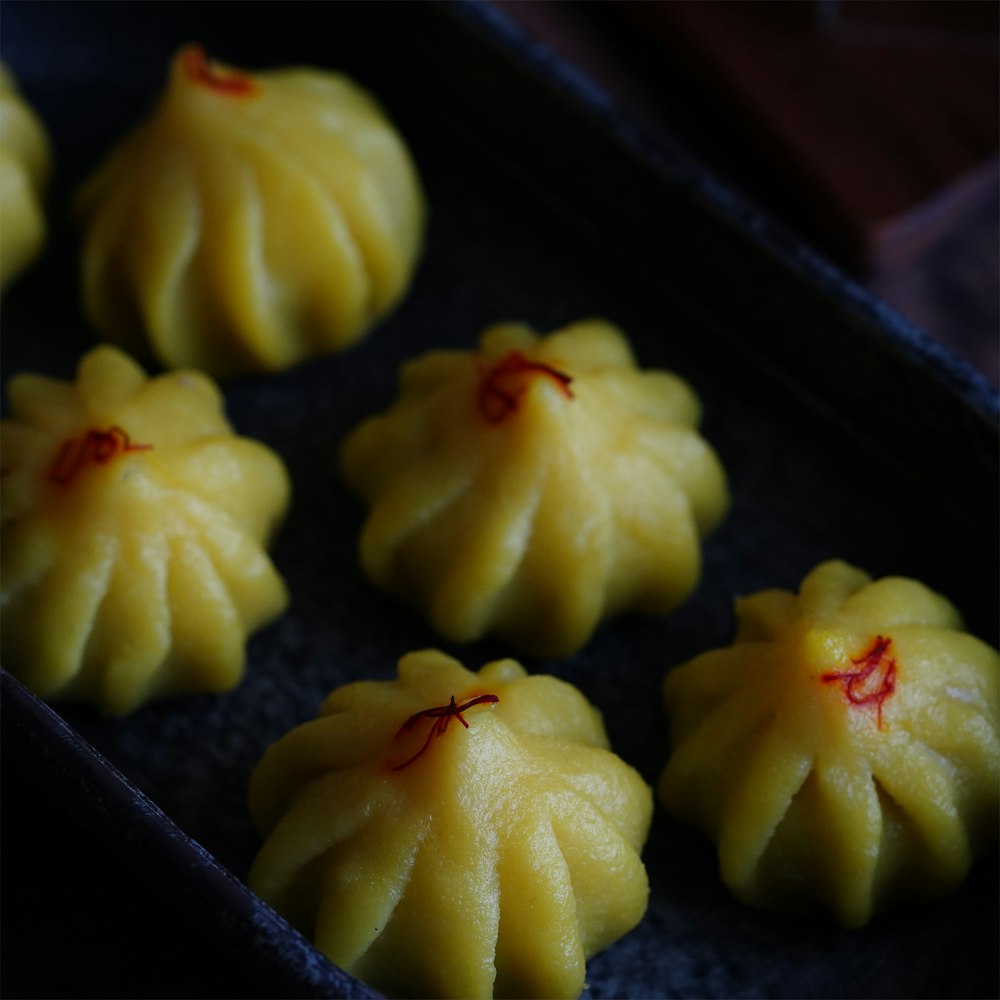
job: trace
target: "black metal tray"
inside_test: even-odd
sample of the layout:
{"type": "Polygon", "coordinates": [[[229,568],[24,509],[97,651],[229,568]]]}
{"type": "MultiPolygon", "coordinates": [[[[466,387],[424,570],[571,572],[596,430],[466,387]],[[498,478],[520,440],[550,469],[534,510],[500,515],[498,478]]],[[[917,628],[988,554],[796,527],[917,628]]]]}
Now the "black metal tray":
{"type": "MultiPolygon", "coordinates": [[[[405,304],[358,347],[285,373],[226,382],[227,411],[239,432],[267,442],[283,456],[293,478],[294,507],[272,554],[294,598],[288,615],[251,639],[247,680],[230,695],[180,697],[114,722],[83,706],[45,706],[4,674],[5,996],[182,995],[247,996],[367,996],[369,990],[332,966],[240,882],[258,846],[244,803],[248,775],[267,744],[314,713],[326,692],[352,678],[393,676],[397,657],[410,649],[441,645],[473,667],[508,651],[488,641],[456,650],[363,581],[354,550],[363,512],[335,472],[338,443],[359,419],[389,404],[399,363],[433,346],[472,346],[483,326],[502,318],[524,319],[543,331],[588,315],[606,315],[628,330],[643,366],[674,369],[692,383],[706,407],[703,430],[726,464],[735,501],[728,519],[707,544],[703,582],[690,600],[668,619],[613,621],[573,660],[525,664],[566,677],[602,709],[615,750],[654,783],[668,755],[659,684],[670,666],[731,638],[733,597],[767,586],[794,586],[819,560],[838,555],[876,574],[910,574],[951,597],[980,637],[997,643],[997,397],[991,386],[731,193],[665,140],[641,133],[605,95],[486,6],[475,3],[169,4],[24,3],[4,0],[2,53],[51,129],[56,161],[46,256],[3,301],[3,377],[27,369],[68,378],[94,338],[79,314],[70,194],[112,142],[143,115],[162,85],[168,57],[180,44],[197,39],[221,60],[253,68],[297,63],[342,68],[378,94],[410,143],[429,194],[430,235],[416,282],[405,304]],[[80,916],[117,936],[79,934],[80,916]]],[[[997,856],[981,860],[961,889],[944,899],[881,917],[863,930],[845,932],[823,918],[793,919],[754,912],[734,902],[719,882],[712,846],[658,810],[645,854],[652,887],[650,911],[636,931],[590,962],[587,994],[596,997],[725,996],[995,996],[997,992],[997,856]]]]}

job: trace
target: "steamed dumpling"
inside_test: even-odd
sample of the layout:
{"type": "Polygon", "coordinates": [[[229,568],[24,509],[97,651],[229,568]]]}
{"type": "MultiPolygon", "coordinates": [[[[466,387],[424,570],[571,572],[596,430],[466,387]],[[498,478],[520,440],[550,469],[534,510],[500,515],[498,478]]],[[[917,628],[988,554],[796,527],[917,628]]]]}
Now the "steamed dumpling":
{"type": "Polygon", "coordinates": [[[42,250],[46,234],[46,221],[42,201],[51,167],[51,150],[46,131],[41,121],[21,95],[13,76],[5,66],[0,65],[0,290],[4,289],[34,261],[42,250]]]}
{"type": "Polygon", "coordinates": [[[804,579],[799,594],[769,589],[737,602],[738,631],[732,646],[708,652],[668,673],[663,687],[673,726],[674,750],[661,779],[660,795],[672,814],[704,829],[717,843],[722,879],[743,902],[766,908],[826,908],[847,926],[860,926],[878,911],[904,900],[943,894],[962,881],[976,855],[996,841],[1000,782],[1000,655],[964,630],[958,612],[948,601],[914,580],[892,577],[876,580],[843,562],[822,563],[804,579]]]}
{"type": "Polygon", "coordinates": [[[82,189],[79,202],[85,226],[81,263],[85,313],[104,336],[136,352],[150,351],[165,365],[197,367],[215,375],[286,368],[312,355],[338,350],[357,340],[403,297],[414,271],[422,237],[423,197],[407,147],[372,97],[347,77],[315,68],[289,68],[248,74],[208,60],[198,46],[187,46],[174,57],[165,92],[150,117],[113,151],[82,189]]]}
{"type": "Polygon", "coordinates": [[[151,378],[115,347],[94,348],[81,362],[75,384],[26,373],[12,378],[8,388],[11,417],[0,424],[3,462],[0,604],[3,665],[43,698],[65,697],[92,701],[112,713],[126,713],[153,697],[188,691],[222,691],[242,679],[246,635],[283,612],[287,599],[285,587],[263,548],[285,511],[289,494],[288,478],[280,459],[262,444],[234,434],[223,413],[221,394],[208,377],[190,370],[151,378]]]}
{"type": "Polygon", "coordinates": [[[265,840],[249,874],[248,885],[307,933],[332,961],[379,989],[411,997],[576,997],[584,987],[585,960],[633,928],[646,910],[649,884],[639,855],[650,825],[653,795],[639,775],[610,751],[600,715],[574,687],[551,676],[529,676],[513,659],[494,661],[475,674],[441,652],[426,650],[402,657],[397,681],[356,681],[331,693],[319,717],[288,733],[267,751],[252,776],[249,805],[265,840]]]}
{"type": "Polygon", "coordinates": [[[590,319],[541,338],[520,324],[500,324],[485,331],[478,351],[433,351],[402,367],[398,399],[387,412],[367,419],[347,437],[342,450],[343,476],[371,507],[360,540],[361,561],[368,576],[379,586],[417,605],[447,639],[465,642],[493,632],[530,655],[567,655],[585,644],[602,618],[624,610],[661,614],[689,595],[700,577],[702,537],[722,518],[729,502],[724,473],[713,451],[697,432],[700,404],[688,384],[668,371],[639,370],[623,333],[608,322],[590,319]]]}

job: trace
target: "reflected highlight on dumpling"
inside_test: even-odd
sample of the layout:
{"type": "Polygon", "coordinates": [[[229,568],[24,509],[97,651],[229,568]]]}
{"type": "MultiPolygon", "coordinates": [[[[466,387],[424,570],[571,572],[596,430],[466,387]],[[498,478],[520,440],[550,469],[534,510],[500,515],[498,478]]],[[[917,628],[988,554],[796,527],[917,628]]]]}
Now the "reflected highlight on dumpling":
{"type": "Polygon", "coordinates": [[[285,610],[287,590],[263,548],[286,510],[290,487],[281,459],[260,443],[235,435],[224,415],[220,392],[208,377],[192,371],[176,371],[152,379],[115,347],[97,347],[82,360],[75,384],[26,373],[13,377],[8,388],[12,416],[0,425],[2,441],[2,664],[41,696],[91,700],[113,714],[126,713],[153,697],[189,691],[220,691],[233,687],[243,676],[246,636],[285,610]]]}
{"type": "Polygon", "coordinates": [[[353,343],[400,301],[412,278],[422,240],[424,206],[418,178],[406,146],[373,97],[343,75],[312,68],[285,68],[250,74],[209,60],[198,45],[182,48],[173,60],[165,92],[148,119],[115,148],[82,189],[79,200],[85,229],[82,256],[83,297],[86,314],[103,335],[137,354],[152,352],[164,365],[198,367],[216,376],[284,368],[353,343]]]}
{"type": "Polygon", "coordinates": [[[634,927],[645,913],[649,888],[640,855],[650,824],[653,794],[638,774],[611,752],[600,716],[576,688],[551,676],[530,676],[513,660],[493,661],[475,674],[441,652],[426,650],[402,657],[397,681],[355,681],[329,695],[320,716],[290,732],[269,749],[251,777],[250,807],[265,841],[250,871],[248,885],[308,934],[331,960],[384,992],[413,997],[577,997],[584,986],[585,961],[634,927]]]}
{"type": "Polygon", "coordinates": [[[895,576],[876,580],[841,561],[818,565],[804,580],[799,593],[768,589],[737,602],[738,631],[732,646],[703,654],[668,673],[663,687],[673,726],[673,752],[660,781],[660,795],[672,814],[705,830],[718,845],[721,876],[736,896],[753,906],[781,909],[826,908],[846,926],[861,926],[879,911],[905,901],[935,896],[951,890],[965,877],[975,857],[996,841],[1000,783],[1000,655],[964,630],[956,608],[919,582],[895,576]]]}
{"type": "Polygon", "coordinates": [[[664,613],[686,598],[700,578],[702,538],[721,520],[729,501],[724,472],[714,452],[697,431],[701,407],[692,389],[674,373],[639,369],[621,330],[603,320],[588,320],[540,337],[521,324],[498,324],[483,333],[478,351],[435,350],[402,367],[398,398],[390,409],[365,421],[348,436],[341,451],[344,477],[371,507],[360,540],[361,561],[371,581],[422,609],[439,633],[456,642],[470,641],[492,632],[530,655],[568,655],[583,646],[603,618],[624,611],[664,613]]]}

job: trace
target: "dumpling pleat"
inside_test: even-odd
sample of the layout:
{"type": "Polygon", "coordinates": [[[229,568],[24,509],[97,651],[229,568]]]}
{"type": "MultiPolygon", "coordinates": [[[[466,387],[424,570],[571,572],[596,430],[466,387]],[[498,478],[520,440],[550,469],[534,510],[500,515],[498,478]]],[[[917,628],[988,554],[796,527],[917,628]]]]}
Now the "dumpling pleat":
{"type": "Polygon", "coordinates": [[[817,760],[815,770],[823,839],[815,846],[825,859],[822,869],[825,875],[823,889],[842,922],[848,926],[860,926],[870,918],[874,902],[875,882],[882,837],[882,812],[872,771],[867,761],[859,756],[842,755],[835,759],[822,757],[817,760]]]}
{"type": "Polygon", "coordinates": [[[701,571],[701,554],[698,533],[687,496],[671,475],[645,457],[633,454],[616,462],[608,487],[613,500],[613,519],[616,554],[608,580],[608,610],[614,612],[625,606],[657,614],[672,609],[693,589],[701,571]],[[648,492],[634,489],[634,482],[648,483],[648,492]]]}
{"type": "Polygon", "coordinates": [[[538,766],[560,775],[560,784],[568,788],[603,816],[607,822],[618,828],[635,849],[639,850],[647,835],[651,812],[637,807],[636,803],[642,801],[645,795],[645,784],[639,773],[627,767],[611,769],[604,767],[608,751],[602,746],[587,747],[571,737],[572,743],[540,740],[529,745],[537,758],[538,766]],[[567,752],[572,745],[572,753],[567,752]]]}
{"type": "MultiPolygon", "coordinates": [[[[360,542],[361,559],[366,570],[376,582],[388,585],[394,576],[398,565],[406,558],[396,547],[407,549],[414,546],[413,537],[418,536],[432,523],[450,509],[456,498],[470,487],[469,470],[453,466],[425,470],[421,477],[401,477],[395,480],[390,489],[381,495],[362,531],[360,542]]],[[[425,571],[433,568],[425,565],[425,571]]]]}
{"type": "Polygon", "coordinates": [[[84,525],[66,540],[72,558],[61,558],[33,591],[30,608],[18,625],[24,643],[32,646],[32,654],[24,674],[29,685],[44,696],[70,683],[81,672],[84,651],[99,607],[103,600],[119,551],[119,539],[111,532],[84,525]]]}
{"type": "MultiPolygon", "coordinates": [[[[202,219],[197,194],[195,171],[185,158],[168,149],[164,157],[155,159],[156,170],[147,164],[142,171],[142,184],[149,184],[149,198],[131,198],[135,219],[125,232],[132,232],[128,268],[151,342],[162,351],[179,335],[191,338],[197,336],[197,329],[179,328],[179,321],[187,323],[187,317],[180,318],[177,313],[184,294],[182,285],[202,237],[202,219]]],[[[179,352],[172,357],[184,356],[179,352]]]]}
{"type": "Polygon", "coordinates": [[[540,801],[515,816],[509,828],[504,831],[503,847],[498,861],[499,879],[500,919],[496,950],[497,977],[492,996],[499,997],[576,997],[583,989],[586,957],[577,922],[576,900],[570,871],[546,810],[540,801]]]}
{"type": "MultiPolygon", "coordinates": [[[[257,270],[257,289],[263,292],[266,311],[276,335],[301,337],[301,343],[325,347],[345,345],[354,339],[372,314],[372,287],[359,249],[355,243],[340,203],[328,196],[317,177],[293,158],[249,140],[247,161],[255,179],[255,199],[259,210],[261,242],[257,270]]],[[[255,276],[252,270],[242,267],[241,281],[245,283],[255,276]]]]}
{"type": "Polygon", "coordinates": [[[813,765],[812,755],[804,751],[777,726],[772,725],[763,731],[758,739],[748,747],[749,757],[744,767],[736,767],[740,774],[724,804],[720,826],[719,841],[720,868],[727,884],[744,891],[753,884],[759,863],[776,829],[786,815],[791,803],[811,772],[813,765]]]}
{"type": "Polygon", "coordinates": [[[694,431],[701,417],[701,405],[691,386],[678,376],[666,370],[612,369],[594,374],[595,409],[620,410],[631,414],[640,426],[653,425],[663,428],[673,426],[680,430],[694,431]]]}
{"type": "Polygon", "coordinates": [[[788,591],[779,589],[766,589],[746,597],[736,598],[736,613],[738,621],[737,639],[740,643],[755,642],[767,642],[778,638],[796,617],[798,610],[798,602],[796,596],[788,591]]]}
{"type": "Polygon", "coordinates": [[[171,622],[167,600],[167,547],[162,535],[132,531],[123,534],[120,551],[86,651],[87,666],[102,678],[103,696],[113,712],[125,713],[144,699],[151,680],[169,650],[171,622]]]}
{"type": "Polygon", "coordinates": [[[272,829],[287,804],[306,783],[324,774],[358,762],[348,750],[351,745],[352,716],[339,714],[332,716],[322,716],[298,725],[269,747],[265,755],[254,770],[249,789],[249,808],[257,829],[264,835],[272,829]]]}
{"type": "Polygon", "coordinates": [[[605,948],[637,924],[645,911],[648,899],[648,879],[637,849],[623,833],[617,822],[608,818],[587,799],[563,792],[546,796],[553,830],[568,871],[575,900],[575,913],[580,943],[586,957],[605,948]],[[609,894],[608,887],[614,885],[614,892],[609,894]]]}
{"type": "Polygon", "coordinates": [[[701,535],[707,535],[722,518],[729,503],[728,490],[725,473],[714,451],[699,434],[686,426],[664,427],[650,422],[642,423],[634,435],[634,445],[680,489],[686,498],[689,513],[701,535]]]}
{"type": "Polygon", "coordinates": [[[926,855],[946,878],[965,870],[971,862],[971,851],[966,828],[957,806],[954,769],[944,759],[908,735],[899,734],[890,744],[872,749],[873,771],[881,786],[897,803],[921,842],[926,855]]]}
{"type": "MultiPolygon", "coordinates": [[[[273,288],[267,258],[269,232],[264,227],[275,223],[265,219],[262,204],[266,196],[262,190],[268,183],[266,165],[245,159],[239,148],[226,144],[200,163],[199,179],[205,217],[198,264],[218,313],[216,336],[226,341],[229,350],[236,351],[254,367],[285,367],[301,350],[296,324],[281,321],[288,316],[280,304],[277,309],[269,292],[273,288]]],[[[306,256],[287,244],[284,253],[296,261],[306,256]]],[[[310,205],[310,219],[316,210],[310,205]]]]}
{"type": "Polygon", "coordinates": [[[287,598],[283,581],[269,558],[250,534],[224,513],[212,510],[207,503],[196,504],[188,502],[182,505],[189,511],[191,535],[197,539],[210,561],[216,575],[225,587],[229,599],[238,610],[238,617],[244,630],[253,630],[280,610],[287,598]]]}
{"type": "Polygon", "coordinates": [[[98,328],[133,352],[139,351],[142,343],[142,312],[130,279],[136,261],[134,242],[137,236],[130,222],[138,217],[141,192],[148,176],[148,169],[134,177],[135,165],[146,158],[143,148],[146,139],[144,130],[130,138],[116,150],[82,191],[78,203],[88,218],[81,256],[81,282],[84,310],[98,328]]]}
{"type": "MultiPolygon", "coordinates": [[[[454,532],[455,544],[448,563],[441,567],[431,604],[431,618],[441,630],[458,638],[473,638],[482,633],[493,614],[499,594],[514,576],[523,559],[540,497],[538,482],[527,474],[520,481],[507,484],[502,497],[492,508],[488,521],[477,518],[478,503],[466,496],[467,503],[460,502],[438,516],[447,520],[449,533],[454,532]]],[[[481,487],[478,483],[473,489],[478,492],[481,487]]]]}
{"type": "Polygon", "coordinates": [[[377,118],[383,113],[371,96],[345,78],[312,78],[293,70],[281,76],[282,87],[308,100],[312,107],[316,130],[328,141],[344,145],[370,172],[378,189],[382,193],[386,210],[401,260],[413,259],[422,231],[423,205],[417,173],[411,158],[396,134],[386,129],[377,118]]]}
{"type": "Polygon", "coordinates": [[[228,588],[194,533],[189,528],[169,536],[168,591],[172,620],[172,657],[177,667],[177,675],[169,679],[174,683],[181,678],[196,689],[225,690],[235,684],[241,676],[243,667],[245,630],[228,588]]]}
{"type": "Polygon", "coordinates": [[[379,803],[386,793],[365,769],[349,771],[338,770],[317,777],[295,795],[284,814],[267,836],[248,873],[248,886],[267,902],[283,912],[287,904],[301,913],[301,906],[294,898],[304,893],[311,898],[318,898],[318,887],[299,888],[295,883],[304,868],[316,879],[311,865],[329,850],[353,836],[380,808],[379,803]]]}
{"type": "Polygon", "coordinates": [[[7,388],[7,395],[11,411],[20,421],[52,432],[57,435],[64,433],[66,428],[78,424],[84,418],[78,396],[72,385],[50,377],[26,373],[19,373],[11,378],[7,388]]]}
{"type": "Polygon", "coordinates": [[[695,716],[692,728],[674,734],[675,747],[666,768],[670,786],[682,785],[690,781],[700,782],[705,762],[720,762],[730,754],[734,745],[751,735],[763,731],[771,722],[771,717],[761,707],[736,698],[719,701],[702,715],[695,716]]]}
{"type": "MultiPolygon", "coordinates": [[[[540,497],[532,533],[526,544],[526,554],[516,585],[523,595],[517,613],[508,616],[544,654],[555,655],[566,649],[575,649],[585,641],[600,618],[604,608],[606,583],[614,555],[609,496],[590,470],[590,464],[577,454],[569,434],[552,444],[545,480],[539,482],[540,497]],[[565,504],[573,504],[573,517],[566,517],[565,504]],[[522,625],[525,613],[531,616],[522,625]]],[[[508,622],[501,618],[500,629],[508,628],[508,622]]]]}
{"type": "Polygon", "coordinates": [[[634,355],[627,340],[619,329],[608,323],[583,320],[567,325],[549,336],[543,344],[543,355],[548,362],[559,362],[564,355],[573,357],[575,367],[585,371],[592,371],[604,368],[611,369],[611,379],[619,374],[614,370],[622,366],[632,367],[635,363],[634,355]]]}
{"type": "MultiPolygon", "coordinates": [[[[260,131],[253,137],[260,148],[287,161],[295,161],[300,171],[310,174],[316,183],[342,211],[348,229],[361,254],[371,288],[373,311],[381,312],[388,308],[402,290],[408,277],[408,262],[411,257],[410,248],[400,245],[395,220],[386,202],[384,191],[366,165],[340,135],[324,134],[322,128],[305,132],[301,128],[283,127],[279,124],[266,133],[260,131]],[[322,163],[322,169],[315,168],[317,163],[322,163]]],[[[381,134],[379,130],[370,130],[374,136],[381,134]]]]}
{"type": "Polygon", "coordinates": [[[891,634],[899,625],[918,624],[923,627],[934,627],[952,630],[963,628],[961,615],[950,601],[915,580],[898,577],[885,577],[869,583],[851,595],[844,602],[841,614],[874,632],[891,634]]]}
{"type": "MultiPolygon", "coordinates": [[[[448,445],[438,446],[433,433],[422,443],[421,454],[442,480],[464,472],[460,491],[441,490],[443,502],[436,505],[434,518],[425,518],[417,537],[408,543],[420,551],[437,553],[437,559],[415,557],[427,566],[428,576],[423,582],[429,593],[429,612],[440,630],[457,639],[475,638],[492,614],[499,595],[520,567],[539,499],[539,477],[548,459],[532,435],[516,436],[513,441],[500,437],[479,443],[473,435],[453,435],[448,445]],[[517,476],[509,475],[509,463],[500,452],[509,450],[517,455],[517,476]]],[[[441,397],[432,427],[448,426],[475,416],[463,413],[463,393],[457,392],[441,397]]],[[[390,502],[397,492],[390,486],[387,496],[390,502]]],[[[371,520],[383,518],[376,509],[371,520]]]]}
{"type": "Polygon", "coordinates": [[[430,823],[420,822],[392,802],[386,808],[370,812],[370,817],[347,841],[330,851],[324,865],[322,899],[317,916],[314,943],[333,961],[348,970],[363,975],[365,954],[387,925],[397,905],[407,890],[415,859],[427,835],[430,823]]]}
{"type": "Polygon", "coordinates": [[[907,682],[918,694],[909,703],[898,724],[913,734],[919,734],[920,741],[949,759],[971,753],[977,754],[980,761],[990,760],[989,746],[996,743],[998,685],[989,663],[992,651],[972,635],[942,629],[907,626],[893,631],[893,638],[899,660],[906,672],[907,682]]]}
{"type": "MultiPolygon", "coordinates": [[[[3,573],[0,579],[0,591],[3,607],[14,606],[22,594],[39,584],[51,571],[63,550],[62,542],[54,526],[33,524],[20,519],[4,522],[2,535],[3,573]]],[[[14,637],[5,629],[3,635],[5,643],[14,637]]]]}
{"type": "MultiPolygon", "coordinates": [[[[534,750],[541,753],[562,753],[561,745],[564,741],[607,750],[608,744],[601,716],[585,698],[570,684],[551,675],[536,674],[522,679],[518,684],[508,686],[503,700],[496,708],[499,714],[522,738],[529,739],[534,750]]],[[[484,682],[494,673],[491,669],[484,677],[484,682]]],[[[498,664],[515,662],[509,661],[493,661],[498,664]]],[[[504,683],[504,679],[497,677],[497,683],[504,683]]]]}
{"type": "MultiPolygon", "coordinates": [[[[700,654],[693,660],[678,666],[666,674],[662,685],[664,698],[670,712],[670,724],[675,744],[686,738],[692,730],[700,726],[704,717],[732,695],[741,684],[752,666],[741,651],[730,655],[724,650],[716,649],[700,654]],[[691,683],[691,678],[695,678],[697,683],[691,683]]],[[[748,720],[753,722],[756,712],[749,706],[744,707],[748,720]]]]}
{"type": "Polygon", "coordinates": [[[802,615],[836,620],[844,604],[852,595],[861,590],[870,582],[870,577],[863,571],[843,561],[832,560],[822,564],[804,578],[800,585],[799,594],[802,615]]]}
{"type": "Polygon", "coordinates": [[[437,814],[414,862],[409,884],[383,934],[375,941],[357,968],[363,973],[369,962],[382,973],[378,984],[383,990],[413,996],[411,983],[385,981],[393,968],[405,969],[426,988],[417,995],[442,998],[491,997],[495,976],[494,956],[499,927],[499,885],[496,834],[489,824],[480,824],[476,804],[470,799],[453,801],[446,810],[437,814]]]}

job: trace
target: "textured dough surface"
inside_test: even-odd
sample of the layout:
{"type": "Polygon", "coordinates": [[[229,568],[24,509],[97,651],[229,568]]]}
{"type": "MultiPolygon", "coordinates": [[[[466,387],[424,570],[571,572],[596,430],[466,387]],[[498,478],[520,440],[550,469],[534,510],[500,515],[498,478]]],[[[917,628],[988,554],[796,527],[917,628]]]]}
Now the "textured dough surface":
{"type": "Polygon", "coordinates": [[[551,676],[530,676],[513,660],[493,661],[475,674],[441,652],[426,650],[402,658],[397,681],[357,681],[331,693],[318,718],[291,731],[267,751],[252,776],[249,805],[265,841],[249,875],[248,885],[306,932],[335,963],[389,994],[436,997],[576,997],[583,988],[586,959],[636,926],[646,909],[649,884],[639,855],[651,822],[652,792],[638,774],[609,750],[601,717],[576,688],[551,676]],[[464,704],[488,693],[499,700],[470,706],[458,717],[420,715],[426,710],[464,704]]]}
{"type": "Polygon", "coordinates": [[[963,880],[975,856],[996,841],[1000,774],[1000,655],[964,630],[956,608],[921,583],[897,576],[876,580],[844,562],[819,564],[804,580],[798,593],[767,589],[737,602],[738,631],[732,646],[707,652],[668,673],[663,687],[673,726],[673,752],[660,782],[660,795],[672,814],[702,828],[717,842],[722,878],[741,900],[765,908],[825,907],[847,926],[862,926],[875,913],[902,901],[943,894],[963,880]]]}
{"type": "Polygon", "coordinates": [[[692,388],[670,372],[638,369],[624,333],[606,321],[589,319],[541,338],[521,324],[499,324],[484,332],[477,352],[435,350],[403,366],[397,400],[390,409],[363,422],[345,440],[341,455],[344,477],[371,508],[360,538],[361,561],[373,583],[415,604],[449,640],[466,642],[491,632],[532,655],[568,655],[583,646],[603,618],[623,611],[661,613],[671,610],[691,592],[701,575],[701,539],[720,521],[729,504],[725,475],[714,452],[696,430],[701,408],[692,388]]]}
{"type": "Polygon", "coordinates": [[[3,665],[44,698],[62,696],[93,701],[115,714],[128,712],[152,697],[182,692],[228,690],[242,678],[247,634],[279,615],[288,603],[285,586],[263,548],[288,507],[289,483],[282,461],[262,444],[234,434],[223,413],[222,396],[207,375],[181,370],[151,378],[116,347],[97,347],[82,359],[75,384],[26,373],[13,377],[8,386],[11,416],[0,425],[3,459],[1,604],[3,665]]]}
{"type": "Polygon", "coordinates": [[[137,354],[150,352],[166,366],[194,366],[217,376],[249,371],[284,369],[310,356],[340,350],[358,339],[402,298],[413,274],[422,240],[424,208],[418,177],[405,144],[374,99],[346,76],[311,68],[274,69],[250,75],[208,60],[197,46],[188,46],[174,57],[165,91],[151,115],[111,152],[80,191],[78,202],[84,227],[81,268],[85,311],[102,335],[137,354]]]}

